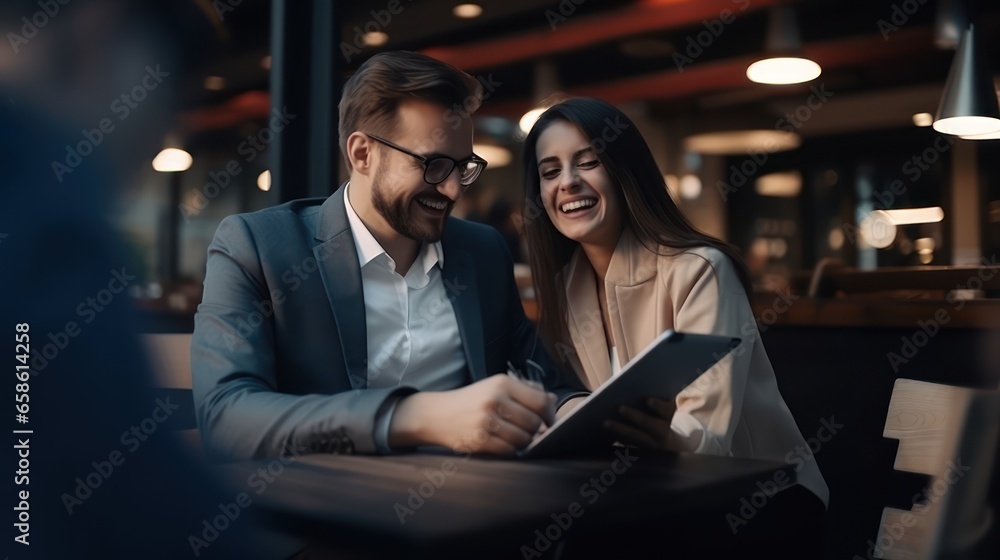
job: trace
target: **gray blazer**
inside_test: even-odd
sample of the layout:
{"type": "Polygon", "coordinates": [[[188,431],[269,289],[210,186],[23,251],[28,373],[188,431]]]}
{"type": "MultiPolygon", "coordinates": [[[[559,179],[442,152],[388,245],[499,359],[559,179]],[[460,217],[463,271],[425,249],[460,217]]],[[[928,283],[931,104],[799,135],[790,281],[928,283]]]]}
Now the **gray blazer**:
{"type": "MultiPolygon", "coordinates": [[[[203,299],[197,310],[191,351],[194,401],[204,444],[211,453],[229,459],[276,457],[286,449],[296,452],[375,453],[373,431],[376,415],[391,396],[413,394],[414,387],[368,389],[366,324],[362,282],[357,252],[346,214],[342,186],[328,198],[301,199],[256,212],[229,216],[221,223],[209,248],[203,299]]],[[[441,242],[446,257],[442,275],[458,322],[470,383],[507,370],[508,359],[521,368],[530,354],[547,372],[546,386],[558,395],[560,404],[582,388],[569,377],[561,374],[546,354],[531,322],[525,317],[513,275],[512,259],[501,235],[489,227],[449,217],[441,242]]]]}

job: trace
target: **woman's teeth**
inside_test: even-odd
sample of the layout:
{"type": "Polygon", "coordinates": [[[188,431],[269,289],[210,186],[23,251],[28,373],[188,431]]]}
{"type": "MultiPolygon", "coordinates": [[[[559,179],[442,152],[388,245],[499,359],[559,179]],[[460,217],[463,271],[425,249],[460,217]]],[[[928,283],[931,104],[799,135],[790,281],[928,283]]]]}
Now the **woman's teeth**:
{"type": "Polygon", "coordinates": [[[597,201],[594,199],[587,199],[566,203],[561,206],[561,212],[568,213],[578,209],[590,207],[596,205],[597,201]]]}

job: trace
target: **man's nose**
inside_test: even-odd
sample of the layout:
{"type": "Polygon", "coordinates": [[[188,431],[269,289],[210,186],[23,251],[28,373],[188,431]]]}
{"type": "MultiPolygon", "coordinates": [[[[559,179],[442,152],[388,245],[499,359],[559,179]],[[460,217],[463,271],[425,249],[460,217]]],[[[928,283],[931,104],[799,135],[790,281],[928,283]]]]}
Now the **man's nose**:
{"type": "Polygon", "coordinates": [[[437,191],[455,202],[461,197],[464,189],[460,182],[458,168],[456,167],[443,182],[437,185],[437,191]]]}

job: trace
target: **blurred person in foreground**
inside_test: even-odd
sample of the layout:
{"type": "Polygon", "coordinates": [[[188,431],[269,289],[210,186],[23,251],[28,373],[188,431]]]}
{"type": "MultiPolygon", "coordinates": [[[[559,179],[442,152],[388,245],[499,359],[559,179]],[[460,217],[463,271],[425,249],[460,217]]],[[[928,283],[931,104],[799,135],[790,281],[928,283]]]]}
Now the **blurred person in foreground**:
{"type": "Polygon", "coordinates": [[[140,348],[128,293],[136,272],[125,267],[121,240],[104,219],[121,179],[148,162],[162,136],[149,133],[165,122],[173,84],[167,83],[128,120],[122,122],[75,165],[66,165],[67,150],[80,144],[109,112],[109,104],[148,72],[145,67],[163,63],[165,71],[180,73],[182,60],[170,45],[153,39],[171,34],[169,21],[184,20],[191,35],[190,14],[133,7],[124,2],[90,1],[70,4],[51,2],[60,11],[43,19],[39,2],[5,2],[0,12],[5,31],[22,33],[22,16],[48,24],[4,45],[0,61],[0,217],[0,329],[9,340],[4,360],[30,369],[15,369],[4,392],[10,407],[25,411],[19,421],[10,409],[7,428],[31,432],[7,435],[8,507],[20,507],[11,515],[24,524],[9,523],[6,554],[11,558],[275,558],[285,554],[257,540],[252,510],[244,512],[210,542],[193,543],[236,494],[215,484],[209,472],[169,430],[178,403],[153,391],[149,365],[140,348]],[[25,345],[16,349],[15,336],[25,345]]]}

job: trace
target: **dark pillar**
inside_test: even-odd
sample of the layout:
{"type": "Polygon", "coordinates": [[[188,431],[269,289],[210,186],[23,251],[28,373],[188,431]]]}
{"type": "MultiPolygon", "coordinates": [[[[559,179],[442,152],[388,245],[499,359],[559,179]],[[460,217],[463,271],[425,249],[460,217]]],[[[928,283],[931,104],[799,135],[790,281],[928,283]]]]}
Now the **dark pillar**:
{"type": "Polygon", "coordinates": [[[161,282],[165,287],[177,283],[179,279],[179,260],[181,240],[180,235],[182,172],[168,172],[170,182],[169,199],[163,248],[164,254],[161,282]]]}
{"type": "Polygon", "coordinates": [[[275,139],[270,148],[269,161],[272,181],[271,202],[277,204],[298,198],[327,196],[335,190],[338,173],[337,120],[336,105],[340,97],[341,83],[338,49],[340,33],[334,15],[335,3],[324,0],[272,0],[271,53],[271,73],[270,82],[272,111],[278,114],[285,112],[295,115],[284,129],[275,131],[275,139]]]}

